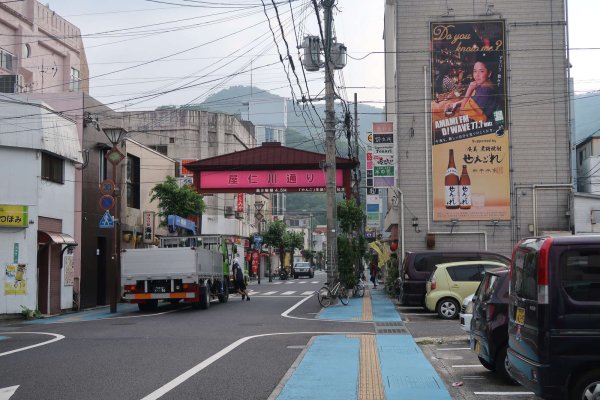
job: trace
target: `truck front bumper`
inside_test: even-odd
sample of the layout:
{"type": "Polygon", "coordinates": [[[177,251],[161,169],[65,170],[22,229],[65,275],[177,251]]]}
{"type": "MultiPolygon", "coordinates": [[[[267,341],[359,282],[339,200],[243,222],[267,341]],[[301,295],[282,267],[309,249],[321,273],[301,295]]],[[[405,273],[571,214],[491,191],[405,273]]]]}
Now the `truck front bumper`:
{"type": "Polygon", "coordinates": [[[179,292],[175,293],[126,293],[123,297],[127,300],[138,300],[161,299],[192,299],[196,297],[196,294],[193,292],[179,292]]]}

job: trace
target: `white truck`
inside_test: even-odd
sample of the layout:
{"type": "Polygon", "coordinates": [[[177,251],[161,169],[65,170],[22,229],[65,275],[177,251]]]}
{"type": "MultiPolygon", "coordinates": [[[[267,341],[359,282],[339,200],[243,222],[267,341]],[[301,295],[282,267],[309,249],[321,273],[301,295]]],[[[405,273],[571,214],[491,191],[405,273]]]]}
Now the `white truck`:
{"type": "Polygon", "coordinates": [[[207,309],[211,300],[218,298],[219,302],[226,303],[229,297],[229,263],[228,248],[220,236],[167,236],[160,238],[159,248],[129,249],[122,251],[121,264],[122,268],[121,279],[124,299],[131,303],[137,303],[141,312],[156,309],[159,299],[176,303],[182,301],[191,304],[193,308],[207,309]]]}

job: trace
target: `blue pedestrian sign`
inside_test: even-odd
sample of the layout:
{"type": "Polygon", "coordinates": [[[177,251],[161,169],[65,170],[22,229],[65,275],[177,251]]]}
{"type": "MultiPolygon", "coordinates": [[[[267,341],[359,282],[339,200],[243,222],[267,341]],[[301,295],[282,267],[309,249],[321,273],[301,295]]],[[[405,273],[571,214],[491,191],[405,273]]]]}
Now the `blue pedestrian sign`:
{"type": "Polygon", "coordinates": [[[114,228],[114,220],[109,211],[106,211],[100,221],[99,226],[101,228],[114,228]]]}

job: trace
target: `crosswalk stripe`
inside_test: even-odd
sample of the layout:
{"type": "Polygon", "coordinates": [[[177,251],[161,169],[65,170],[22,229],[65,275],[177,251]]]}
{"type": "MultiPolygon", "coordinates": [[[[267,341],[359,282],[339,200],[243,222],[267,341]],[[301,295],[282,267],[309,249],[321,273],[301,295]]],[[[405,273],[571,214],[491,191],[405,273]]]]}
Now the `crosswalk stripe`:
{"type": "Polygon", "coordinates": [[[285,291],[287,292],[283,292],[282,295],[290,295],[296,293],[296,291],[285,291]]]}
{"type": "Polygon", "coordinates": [[[316,284],[321,283],[318,281],[313,281],[309,283],[316,284]]]}
{"type": "Polygon", "coordinates": [[[268,296],[266,295],[271,295],[277,293],[277,291],[271,291],[263,293],[263,295],[268,296]]]}
{"type": "Polygon", "coordinates": [[[307,292],[303,292],[302,295],[306,296],[307,295],[311,295],[315,293],[314,291],[305,291],[307,292]]]}

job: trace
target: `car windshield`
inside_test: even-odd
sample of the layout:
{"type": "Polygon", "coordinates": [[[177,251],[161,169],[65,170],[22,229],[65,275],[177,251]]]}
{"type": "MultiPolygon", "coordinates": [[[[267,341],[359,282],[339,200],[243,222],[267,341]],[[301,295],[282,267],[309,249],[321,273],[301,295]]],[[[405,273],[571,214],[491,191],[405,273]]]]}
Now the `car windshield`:
{"type": "Polygon", "coordinates": [[[499,277],[496,275],[489,273],[487,273],[481,282],[475,295],[483,302],[488,301],[491,297],[499,277]]]}
{"type": "Polygon", "coordinates": [[[295,266],[296,268],[301,267],[309,267],[309,263],[305,262],[301,262],[303,263],[296,263],[295,266]]]}

